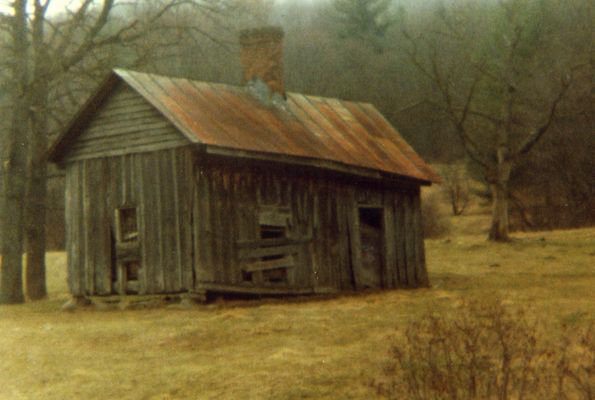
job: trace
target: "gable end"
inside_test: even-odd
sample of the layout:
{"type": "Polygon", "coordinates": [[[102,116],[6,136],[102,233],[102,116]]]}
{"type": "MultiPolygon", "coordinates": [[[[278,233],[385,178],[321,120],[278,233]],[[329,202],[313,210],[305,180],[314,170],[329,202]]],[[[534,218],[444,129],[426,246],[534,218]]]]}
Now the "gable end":
{"type": "Polygon", "coordinates": [[[159,150],[188,145],[189,141],[182,133],[145,99],[125,83],[120,82],[112,90],[108,97],[92,115],[88,122],[71,142],[64,156],[66,162],[85,159],[136,153],[159,150]]]}

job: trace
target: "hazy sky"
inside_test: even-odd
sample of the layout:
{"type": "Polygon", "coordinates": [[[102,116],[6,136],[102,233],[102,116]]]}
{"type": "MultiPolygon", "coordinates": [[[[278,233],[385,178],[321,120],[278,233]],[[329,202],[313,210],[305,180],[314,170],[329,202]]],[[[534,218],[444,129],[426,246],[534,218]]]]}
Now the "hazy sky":
{"type": "MultiPolygon", "coordinates": [[[[51,0],[49,11],[51,13],[57,13],[64,10],[71,2],[73,6],[80,4],[80,0],[51,0]]],[[[11,6],[12,0],[0,0],[0,12],[3,12],[7,13],[11,12],[11,6]]],[[[30,2],[33,4],[33,1],[30,2]]]]}
{"type": "MultiPolygon", "coordinates": [[[[50,14],[54,14],[62,12],[69,8],[72,10],[76,10],[77,7],[81,4],[82,0],[50,0],[50,5],[48,11],[50,14]]],[[[4,12],[9,13],[11,10],[11,5],[14,0],[0,0],[0,12],[4,12]]],[[[31,6],[31,10],[33,9],[33,5],[34,1],[30,0],[31,6]]],[[[100,1],[95,0],[96,4],[100,1]]],[[[140,2],[144,0],[136,0],[140,2]]]]}
{"type": "MultiPolygon", "coordinates": [[[[50,0],[50,5],[49,14],[55,14],[61,12],[68,8],[72,9],[76,9],[82,0],[50,0]]],[[[11,9],[11,4],[13,0],[0,0],[0,12],[10,13],[11,9]]],[[[325,0],[300,0],[300,2],[305,3],[309,3],[321,1],[327,1],[325,0]]],[[[276,3],[282,3],[287,0],[275,0],[276,3]]],[[[128,0],[129,3],[134,1],[141,2],[144,0],[128,0]]],[[[32,5],[34,0],[30,0],[32,5]]],[[[95,2],[99,2],[99,0],[95,0],[95,2]]]]}

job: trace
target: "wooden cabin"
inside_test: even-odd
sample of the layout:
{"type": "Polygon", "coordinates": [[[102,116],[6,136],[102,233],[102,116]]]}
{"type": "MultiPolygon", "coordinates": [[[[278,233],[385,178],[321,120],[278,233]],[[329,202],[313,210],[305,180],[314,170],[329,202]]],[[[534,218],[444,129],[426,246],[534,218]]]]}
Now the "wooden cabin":
{"type": "Polygon", "coordinates": [[[302,294],[380,288],[415,287],[428,285],[421,225],[420,188],[440,179],[372,105],[284,92],[281,64],[282,31],[272,28],[245,31],[241,37],[245,86],[232,86],[115,69],[50,150],[50,159],[66,170],[66,220],[69,285],[73,296],[106,296],[110,295],[208,293],[302,294]]]}

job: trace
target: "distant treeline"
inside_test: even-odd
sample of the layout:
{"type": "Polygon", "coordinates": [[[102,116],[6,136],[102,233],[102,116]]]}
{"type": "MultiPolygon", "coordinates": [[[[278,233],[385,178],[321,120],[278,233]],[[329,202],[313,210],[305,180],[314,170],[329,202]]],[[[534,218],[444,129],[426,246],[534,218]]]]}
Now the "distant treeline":
{"type": "MultiPolygon", "coordinates": [[[[155,28],[139,39],[117,42],[100,48],[93,56],[51,84],[50,131],[54,138],[112,67],[123,67],[202,80],[238,84],[242,77],[237,40],[239,29],[267,24],[281,25],[285,31],[284,64],[287,90],[373,103],[425,159],[431,162],[449,163],[466,158],[465,148],[440,95],[440,89],[415,62],[414,50],[431,60],[433,48],[440,67],[448,67],[455,71],[445,82],[454,86],[473,80],[475,67],[470,64],[461,66],[457,61],[490,57],[490,48],[480,52],[469,43],[489,43],[497,29],[473,30],[483,24],[497,24],[486,17],[523,6],[524,2],[510,0],[502,2],[465,1],[461,2],[366,0],[326,0],[307,2],[296,0],[236,0],[210,12],[182,7],[160,19],[155,28]],[[456,22],[452,30],[440,30],[450,22],[456,22]],[[462,32],[466,37],[452,38],[462,32]]],[[[534,59],[542,56],[549,64],[574,67],[569,88],[559,106],[554,121],[533,151],[516,162],[510,177],[510,204],[524,227],[578,226],[595,223],[595,160],[593,79],[595,70],[591,35],[593,6],[589,0],[570,0],[561,4],[552,0],[544,0],[527,12],[535,13],[523,33],[533,48],[553,50],[531,55],[522,55],[528,62],[514,65],[544,82],[542,88],[523,87],[524,81],[508,90],[548,92],[550,83],[558,79],[537,68],[534,59]],[[540,34],[539,25],[547,26],[553,34],[540,34]]],[[[149,14],[153,1],[120,14],[111,23],[112,34],[140,13],[149,14]]],[[[512,119],[521,127],[545,116],[520,103],[512,119]]],[[[50,179],[49,210],[62,208],[61,179],[50,179]]],[[[11,107],[0,98],[0,130],[4,128],[11,107]]],[[[468,159],[470,173],[488,184],[485,172],[468,159]]],[[[491,108],[495,98],[475,96],[475,107],[491,108]]],[[[53,236],[63,235],[63,228],[58,226],[48,241],[60,244],[53,236]]],[[[54,24],[66,19],[66,15],[52,16],[54,24]]],[[[472,122],[478,132],[486,128],[481,122],[472,122]]],[[[55,217],[49,226],[59,225],[55,217]]],[[[504,35],[503,41],[515,39],[504,35]]]]}

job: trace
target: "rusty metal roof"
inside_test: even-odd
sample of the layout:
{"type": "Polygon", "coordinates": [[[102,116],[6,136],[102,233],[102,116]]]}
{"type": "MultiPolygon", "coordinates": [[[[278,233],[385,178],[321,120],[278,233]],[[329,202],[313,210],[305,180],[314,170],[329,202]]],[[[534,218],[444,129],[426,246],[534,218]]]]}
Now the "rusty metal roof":
{"type": "MultiPolygon", "coordinates": [[[[112,77],[116,76],[128,84],[156,108],[192,142],[226,149],[318,160],[406,177],[427,183],[440,181],[438,175],[423,161],[384,117],[370,104],[288,93],[285,108],[264,104],[243,87],[202,82],[118,69],[112,77]]],[[[59,140],[54,147],[52,159],[60,158],[56,154],[62,147],[59,140]]],[[[71,126],[70,132],[77,127],[76,123],[71,126]]]]}

